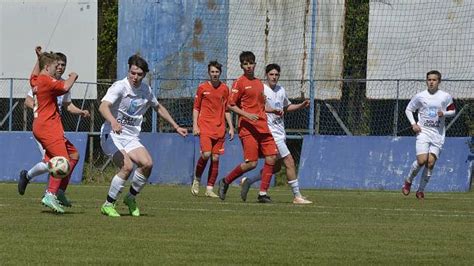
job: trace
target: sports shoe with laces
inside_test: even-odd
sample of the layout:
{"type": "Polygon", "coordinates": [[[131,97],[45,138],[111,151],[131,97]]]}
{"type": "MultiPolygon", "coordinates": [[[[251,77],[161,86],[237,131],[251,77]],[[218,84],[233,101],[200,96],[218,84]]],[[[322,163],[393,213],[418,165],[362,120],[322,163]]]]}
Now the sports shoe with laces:
{"type": "Polygon", "coordinates": [[[196,178],[194,178],[192,183],[191,190],[192,195],[197,196],[199,192],[199,190],[200,180],[196,178]]]}
{"type": "Polygon", "coordinates": [[[403,187],[402,186],[402,191],[403,195],[407,196],[408,195],[409,195],[412,183],[410,183],[406,181],[405,180],[403,187]]]}
{"type": "Polygon", "coordinates": [[[259,203],[272,203],[272,201],[270,197],[266,194],[265,195],[261,195],[259,194],[257,199],[259,203]]]}
{"type": "Polygon", "coordinates": [[[219,186],[218,191],[219,197],[221,200],[225,200],[226,194],[229,186],[230,185],[225,183],[224,179],[221,179],[219,182],[219,186]]]}
{"type": "Polygon", "coordinates": [[[65,212],[57,200],[57,196],[49,192],[46,192],[44,196],[41,201],[43,205],[52,209],[53,211],[61,214],[65,212]]]}
{"type": "Polygon", "coordinates": [[[72,205],[70,201],[69,201],[65,195],[65,192],[61,190],[59,190],[57,194],[57,199],[60,204],[64,207],[72,207],[72,205]]]}
{"type": "Polygon", "coordinates": [[[249,190],[251,185],[247,177],[243,177],[240,184],[241,184],[241,191],[240,196],[241,194],[241,199],[244,201],[246,201],[249,190]]]}
{"type": "Polygon", "coordinates": [[[104,215],[111,217],[120,217],[121,215],[117,212],[115,208],[115,204],[108,203],[104,203],[101,208],[101,213],[104,215]]]}
{"type": "Polygon", "coordinates": [[[307,198],[301,197],[294,197],[293,202],[293,204],[312,204],[313,202],[306,199],[307,198]]]}
{"type": "Polygon", "coordinates": [[[18,192],[20,195],[24,195],[26,188],[29,182],[28,175],[28,171],[26,170],[22,170],[19,175],[18,186],[18,192]]]}
{"type": "Polygon", "coordinates": [[[220,197],[211,190],[206,190],[205,195],[207,197],[214,198],[218,198],[220,197]]]}
{"type": "Polygon", "coordinates": [[[422,200],[420,199],[424,199],[424,192],[420,191],[417,191],[416,194],[416,198],[422,200]]]}
{"type": "Polygon", "coordinates": [[[140,212],[138,208],[137,207],[135,198],[133,197],[126,196],[124,199],[124,204],[128,206],[129,211],[130,215],[136,217],[140,216],[140,212]]]}

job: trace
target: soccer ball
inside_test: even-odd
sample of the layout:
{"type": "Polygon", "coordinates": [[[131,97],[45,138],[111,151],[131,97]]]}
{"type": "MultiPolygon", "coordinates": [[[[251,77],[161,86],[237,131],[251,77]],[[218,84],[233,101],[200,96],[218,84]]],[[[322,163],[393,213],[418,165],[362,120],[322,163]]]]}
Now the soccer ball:
{"type": "Polygon", "coordinates": [[[50,174],[54,177],[59,178],[63,178],[69,175],[70,171],[70,166],[69,162],[66,157],[60,156],[55,156],[48,161],[48,170],[50,174]]]}

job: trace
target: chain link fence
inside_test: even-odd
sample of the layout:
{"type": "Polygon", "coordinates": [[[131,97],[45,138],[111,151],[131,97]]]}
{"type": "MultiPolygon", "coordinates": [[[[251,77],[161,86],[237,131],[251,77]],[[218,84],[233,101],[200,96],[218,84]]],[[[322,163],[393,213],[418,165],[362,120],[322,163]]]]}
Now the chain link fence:
{"type": "MultiPolygon", "coordinates": [[[[418,84],[403,94],[394,91],[394,95],[400,95],[399,99],[373,99],[366,97],[366,89],[367,80],[338,80],[333,82],[340,83],[341,97],[337,99],[319,100],[313,100],[310,108],[284,114],[288,138],[288,145],[297,163],[299,162],[302,143],[302,136],[307,134],[328,135],[386,136],[414,136],[404,112],[410,98],[425,87],[423,80],[411,81],[418,84]]],[[[72,99],[73,104],[80,108],[89,110],[91,117],[85,119],[63,111],[63,123],[65,131],[89,132],[89,142],[86,157],[85,181],[101,182],[110,177],[107,172],[108,158],[101,152],[99,137],[100,128],[104,120],[98,111],[100,100],[105,94],[111,83],[93,83],[97,89],[97,99],[72,99]]],[[[159,87],[155,90],[158,100],[167,108],[178,124],[188,128],[190,133],[192,128],[192,119],[193,97],[200,80],[161,80],[156,83],[159,87]],[[182,89],[170,89],[172,83],[179,84],[182,89]]],[[[32,131],[33,111],[24,106],[25,98],[3,97],[0,101],[0,131],[32,131]]],[[[446,133],[447,137],[453,137],[474,136],[474,98],[454,98],[457,112],[456,116],[447,120],[448,129],[446,133]]],[[[292,103],[298,103],[312,95],[307,81],[280,81],[287,90],[292,103]]],[[[150,109],[145,115],[142,130],[146,132],[174,132],[174,130],[154,112],[150,109]]],[[[0,95],[13,95],[12,88],[29,86],[26,79],[0,79],[0,95]]],[[[385,94],[394,81],[376,81],[385,94]]],[[[449,88],[448,81],[443,81],[445,87],[449,88]]],[[[315,80],[316,87],[323,82],[315,80]]],[[[227,81],[229,87],[233,81],[227,81]]]]}

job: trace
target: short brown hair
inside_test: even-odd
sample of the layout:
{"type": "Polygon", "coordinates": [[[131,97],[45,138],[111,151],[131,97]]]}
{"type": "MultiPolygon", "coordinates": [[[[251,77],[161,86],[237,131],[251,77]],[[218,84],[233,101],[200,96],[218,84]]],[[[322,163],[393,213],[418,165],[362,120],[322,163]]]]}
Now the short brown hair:
{"type": "Polygon", "coordinates": [[[249,51],[244,51],[239,55],[240,62],[242,65],[245,61],[255,63],[255,60],[256,58],[253,52],[249,51]]]}
{"type": "Polygon", "coordinates": [[[39,58],[39,64],[40,70],[43,70],[46,66],[51,64],[58,60],[58,56],[55,53],[51,52],[45,52],[41,54],[39,58]]]}
{"type": "Polygon", "coordinates": [[[427,71],[426,77],[427,79],[429,75],[433,75],[433,74],[438,76],[439,81],[441,81],[441,77],[442,77],[440,72],[436,70],[432,70],[428,72],[427,71]]]}
{"type": "Polygon", "coordinates": [[[141,69],[146,73],[150,72],[149,71],[148,64],[145,59],[143,59],[140,55],[137,54],[133,55],[128,59],[129,70],[133,64],[134,65],[141,69]]]}
{"type": "Polygon", "coordinates": [[[221,64],[216,60],[212,61],[210,61],[208,65],[208,72],[209,72],[211,67],[215,67],[216,68],[221,72],[222,72],[222,64],[221,64]]]}

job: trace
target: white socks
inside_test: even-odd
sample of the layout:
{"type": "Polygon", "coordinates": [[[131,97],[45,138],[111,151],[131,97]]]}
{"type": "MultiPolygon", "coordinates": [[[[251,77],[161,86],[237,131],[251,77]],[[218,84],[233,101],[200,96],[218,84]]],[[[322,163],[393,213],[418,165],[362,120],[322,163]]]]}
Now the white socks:
{"type": "Polygon", "coordinates": [[[425,188],[431,177],[432,173],[432,169],[429,169],[425,167],[425,168],[422,173],[422,177],[420,181],[420,185],[419,186],[418,191],[423,192],[425,188]]]}
{"type": "MultiPolygon", "coordinates": [[[[111,183],[109,190],[108,195],[111,199],[116,200],[121,192],[123,188],[126,181],[120,177],[116,175],[115,175],[112,180],[111,183]]],[[[109,203],[113,203],[114,202],[110,202],[106,201],[109,203]]]]}
{"type": "MultiPolygon", "coordinates": [[[[131,185],[134,190],[138,193],[140,192],[145,185],[147,180],[147,177],[146,177],[137,170],[136,169],[132,178],[132,183],[131,185]]],[[[129,196],[135,196],[130,194],[132,193],[129,193],[129,196]]]]}
{"type": "Polygon", "coordinates": [[[292,191],[294,195],[294,197],[302,197],[302,196],[299,189],[299,184],[298,179],[293,180],[289,181],[288,182],[288,183],[291,187],[292,191]]]}
{"type": "Polygon", "coordinates": [[[48,172],[48,167],[47,163],[43,162],[39,162],[31,168],[28,172],[28,179],[31,181],[33,178],[37,176],[48,172]]]}
{"type": "Polygon", "coordinates": [[[412,183],[414,178],[415,178],[419,171],[422,167],[417,162],[417,160],[415,160],[412,164],[409,174],[406,180],[407,182],[412,183]]]}

